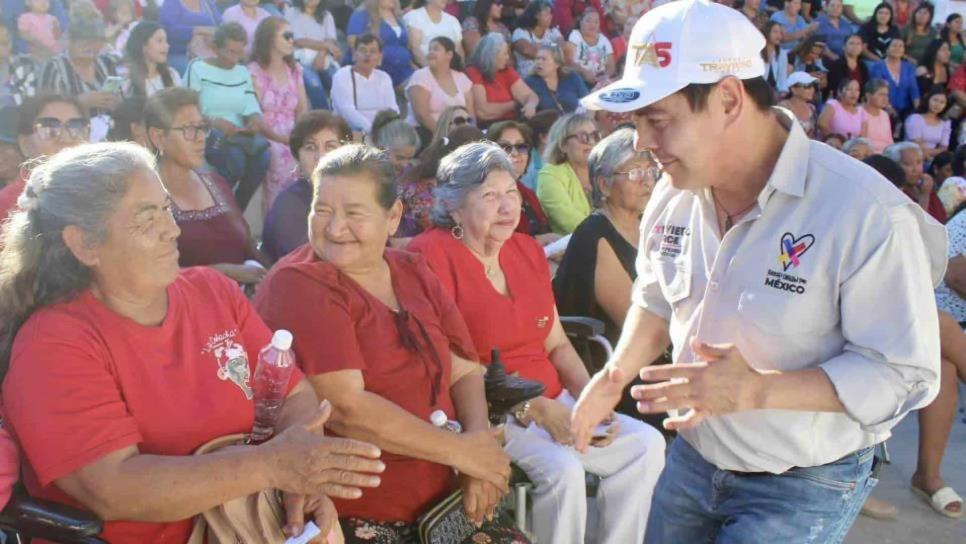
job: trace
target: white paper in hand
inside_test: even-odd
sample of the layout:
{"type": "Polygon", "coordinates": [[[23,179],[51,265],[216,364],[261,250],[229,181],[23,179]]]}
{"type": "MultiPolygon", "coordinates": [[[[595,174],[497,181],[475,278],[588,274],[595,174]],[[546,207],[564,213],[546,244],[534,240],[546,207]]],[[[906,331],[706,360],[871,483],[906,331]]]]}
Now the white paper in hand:
{"type": "Polygon", "coordinates": [[[306,544],[322,532],[314,522],[310,521],[305,524],[303,532],[300,535],[292,537],[285,541],[285,544],[306,544]]]}

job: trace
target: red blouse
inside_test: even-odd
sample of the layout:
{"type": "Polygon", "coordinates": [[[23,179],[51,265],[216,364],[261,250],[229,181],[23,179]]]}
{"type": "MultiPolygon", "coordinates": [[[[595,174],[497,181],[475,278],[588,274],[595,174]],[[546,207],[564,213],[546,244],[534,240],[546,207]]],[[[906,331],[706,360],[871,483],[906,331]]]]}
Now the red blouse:
{"type": "MultiPolygon", "coordinates": [[[[434,410],[441,409],[451,417],[456,415],[449,391],[451,368],[450,350],[471,360],[477,360],[471,339],[458,309],[420,256],[387,248],[384,257],[390,268],[394,292],[401,307],[400,313],[393,311],[332,265],[319,259],[308,244],[286,256],[274,266],[257,291],[254,304],[269,326],[292,330],[297,360],[305,374],[309,376],[350,369],[362,371],[366,391],[379,395],[426,422],[434,410]],[[428,342],[438,357],[429,356],[428,342]]],[[[335,501],[339,515],[373,520],[411,522],[456,488],[451,467],[386,452],[382,453],[386,468],[378,488],[366,490],[360,500],[335,501]]]]}
{"type": "Polygon", "coordinates": [[[510,296],[505,296],[496,291],[486,276],[483,266],[464,244],[453,238],[447,230],[433,229],[422,234],[412,240],[407,249],[423,254],[430,268],[436,273],[445,289],[452,295],[464,318],[483,362],[490,363],[490,349],[497,348],[508,372],[519,372],[520,376],[539,381],[546,386],[545,396],[555,398],[563,389],[557,370],[550,361],[544,344],[554,323],[555,306],[549,269],[542,249],[532,237],[516,232],[500,251],[499,261],[505,275],[510,296]]]}
{"type": "Polygon", "coordinates": [[[207,209],[183,211],[174,206],[173,213],[181,232],[177,242],[180,254],[179,263],[182,267],[205,266],[224,263],[241,264],[247,259],[248,228],[240,209],[227,182],[214,172],[198,172],[198,175],[211,195],[215,204],[207,209]]]}

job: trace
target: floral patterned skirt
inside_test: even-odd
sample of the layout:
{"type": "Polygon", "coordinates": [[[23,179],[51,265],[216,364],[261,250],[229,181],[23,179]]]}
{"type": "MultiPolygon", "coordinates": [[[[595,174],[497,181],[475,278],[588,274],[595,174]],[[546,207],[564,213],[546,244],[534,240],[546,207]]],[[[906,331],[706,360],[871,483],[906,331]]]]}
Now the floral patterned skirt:
{"type": "MultiPolygon", "coordinates": [[[[419,544],[418,528],[416,524],[411,524],[403,522],[382,522],[371,520],[355,518],[338,518],[347,544],[419,544]]],[[[516,526],[511,523],[495,523],[487,522],[475,533],[462,542],[453,544],[526,544],[530,542],[516,526]]]]}

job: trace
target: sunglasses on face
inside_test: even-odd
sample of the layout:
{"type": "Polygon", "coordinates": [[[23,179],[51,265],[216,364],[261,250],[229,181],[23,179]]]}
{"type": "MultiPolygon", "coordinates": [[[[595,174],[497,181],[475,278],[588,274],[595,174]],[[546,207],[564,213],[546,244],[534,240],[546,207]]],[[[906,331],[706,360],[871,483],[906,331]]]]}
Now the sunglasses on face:
{"type": "Polygon", "coordinates": [[[45,118],[38,118],[35,122],[34,127],[35,131],[40,138],[46,140],[56,140],[66,133],[71,139],[78,140],[84,140],[88,139],[90,131],[90,124],[87,119],[79,118],[73,118],[63,122],[56,118],[47,117],[45,118]]]}
{"type": "Polygon", "coordinates": [[[471,117],[460,116],[452,118],[451,124],[455,127],[464,125],[468,125],[475,126],[475,120],[471,117]]]}
{"type": "Polygon", "coordinates": [[[613,176],[626,176],[631,181],[640,184],[657,182],[661,174],[660,168],[656,166],[650,166],[652,167],[634,168],[628,171],[622,172],[614,172],[613,176]]]}
{"type": "Polygon", "coordinates": [[[173,127],[169,130],[180,131],[185,140],[194,141],[200,138],[206,138],[211,130],[211,126],[208,122],[195,125],[185,125],[178,127],[173,127]]]}
{"type": "Polygon", "coordinates": [[[282,34],[283,39],[284,39],[288,41],[294,41],[295,37],[293,32],[291,31],[287,31],[282,34]]]}
{"type": "Polygon", "coordinates": [[[568,136],[567,139],[575,138],[581,143],[591,145],[598,143],[601,139],[601,134],[597,131],[593,131],[591,132],[579,132],[568,136]]]}
{"type": "Polygon", "coordinates": [[[528,144],[524,143],[513,144],[505,143],[501,143],[500,146],[508,155],[512,155],[514,152],[520,155],[525,155],[529,153],[530,147],[528,144]]]}

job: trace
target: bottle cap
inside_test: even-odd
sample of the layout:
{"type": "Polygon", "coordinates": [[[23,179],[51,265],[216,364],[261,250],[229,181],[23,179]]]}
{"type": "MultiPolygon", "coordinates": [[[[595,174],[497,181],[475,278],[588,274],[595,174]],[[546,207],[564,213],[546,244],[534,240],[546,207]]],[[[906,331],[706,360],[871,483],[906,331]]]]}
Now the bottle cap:
{"type": "Polygon", "coordinates": [[[437,410],[432,412],[430,416],[430,420],[434,426],[443,427],[447,424],[448,420],[448,416],[443,410],[437,410]]]}
{"type": "Polygon", "coordinates": [[[290,350],[293,341],[293,337],[292,333],[281,328],[274,333],[271,343],[274,348],[284,351],[290,350]]]}

